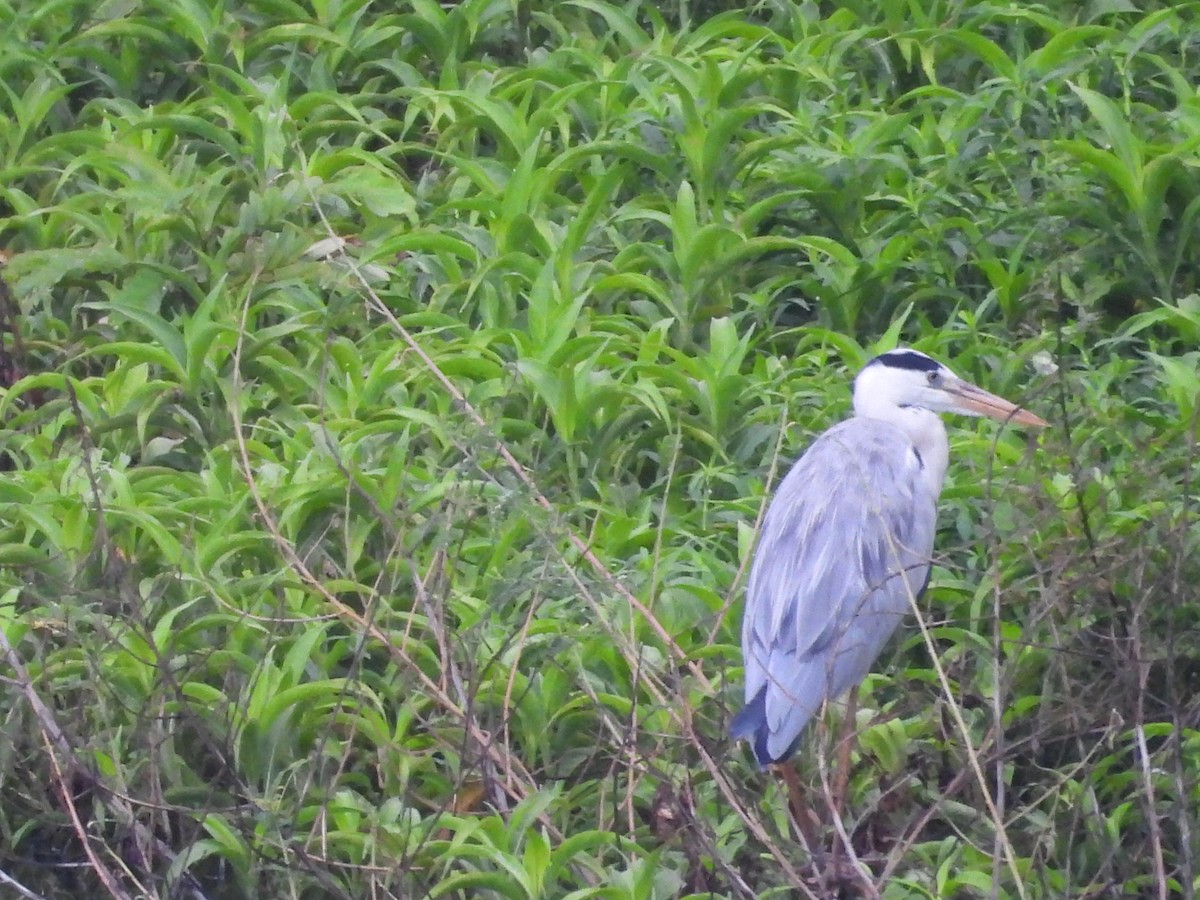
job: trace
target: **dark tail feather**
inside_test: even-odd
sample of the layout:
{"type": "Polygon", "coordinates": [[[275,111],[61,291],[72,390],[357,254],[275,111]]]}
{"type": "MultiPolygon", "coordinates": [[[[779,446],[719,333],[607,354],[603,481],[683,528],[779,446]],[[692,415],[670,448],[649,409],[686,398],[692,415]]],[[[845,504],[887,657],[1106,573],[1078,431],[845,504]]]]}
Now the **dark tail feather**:
{"type": "Polygon", "coordinates": [[[764,769],[773,762],[767,750],[768,730],[765,712],[766,688],[765,686],[731,719],[729,731],[734,739],[750,739],[754,755],[760,768],[764,769]]]}
{"type": "Polygon", "coordinates": [[[769,732],[765,711],[766,695],[766,685],[731,719],[729,730],[733,738],[750,740],[755,759],[761,769],[765,769],[772,764],[788,758],[795,752],[800,742],[799,736],[779,757],[771,757],[767,747],[769,732]]]}

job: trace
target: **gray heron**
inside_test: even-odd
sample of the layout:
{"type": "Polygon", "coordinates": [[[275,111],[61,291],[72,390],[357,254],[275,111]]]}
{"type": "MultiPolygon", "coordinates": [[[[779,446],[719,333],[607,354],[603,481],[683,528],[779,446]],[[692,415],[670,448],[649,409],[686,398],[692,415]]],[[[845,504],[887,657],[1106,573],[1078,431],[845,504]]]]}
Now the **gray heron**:
{"type": "Polygon", "coordinates": [[[804,728],[827,702],[858,686],[928,580],[936,527],[936,506],[947,467],[949,444],[939,413],[951,412],[1037,427],[1049,425],[1039,417],[964,380],[924,353],[900,348],[875,357],[857,374],[853,391],[854,415],[821,434],[782,480],[768,508],[748,579],[742,634],[745,675],[745,707],[731,719],[731,736],[749,741],[761,768],[785,759],[795,751],[804,728]]]}

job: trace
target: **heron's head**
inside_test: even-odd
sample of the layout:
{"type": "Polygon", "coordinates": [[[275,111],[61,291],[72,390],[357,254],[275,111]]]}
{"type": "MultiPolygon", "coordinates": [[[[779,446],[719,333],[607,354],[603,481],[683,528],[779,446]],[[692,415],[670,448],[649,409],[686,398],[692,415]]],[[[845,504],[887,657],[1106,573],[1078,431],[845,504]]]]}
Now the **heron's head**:
{"type": "Polygon", "coordinates": [[[948,412],[972,416],[980,416],[1036,427],[1044,427],[1049,424],[1039,417],[960,378],[946,366],[923,353],[910,349],[898,349],[883,353],[868,362],[856,378],[854,386],[854,407],[858,415],[874,416],[900,408],[913,407],[940,413],[948,412]]]}

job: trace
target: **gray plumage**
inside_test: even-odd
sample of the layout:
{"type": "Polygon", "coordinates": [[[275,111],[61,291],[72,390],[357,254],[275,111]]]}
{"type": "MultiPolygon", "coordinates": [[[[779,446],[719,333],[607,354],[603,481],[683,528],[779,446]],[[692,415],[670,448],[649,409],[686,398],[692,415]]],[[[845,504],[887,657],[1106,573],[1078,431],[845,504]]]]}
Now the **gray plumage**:
{"type": "Polygon", "coordinates": [[[936,528],[936,506],[948,460],[948,441],[937,411],[953,411],[1044,426],[1042,420],[958,378],[944,366],[916,351],[898,350],[878,356],[859,373],[854,390],[855,416],[822,433],[781,482],[766,514],[747,585],[742,640],[745,670],[745,706],[731,722],[731,735],[748,739],[762,767],[793,753],[804,728],[823,706],[860,682],[927,583],[936,528]]]}
{"type": "MultiPolygon", "coordinates": [[[[919,594],[925,584],[934,537],[936,511],[934,499],[919,492],[921,464],[906,434],[888,423],[857,418],[841,423],[822,435],[782,481],[767,514],[748,584],[743,641],[748,712],[756,696],[762,695],[761,719],[756,708],[743,724],[765,726],[765,746],[754,745],[761,763],[785,757],[809,720],[819,713],[826,698],[835,698],[861,681],[910,607],[909,594],[919,594]],[[863,499],[875,508],[842,502],[847,496],[863,499]]],[[[734,725],[734,737],[748,737],[748,728],[734,725]]]]}

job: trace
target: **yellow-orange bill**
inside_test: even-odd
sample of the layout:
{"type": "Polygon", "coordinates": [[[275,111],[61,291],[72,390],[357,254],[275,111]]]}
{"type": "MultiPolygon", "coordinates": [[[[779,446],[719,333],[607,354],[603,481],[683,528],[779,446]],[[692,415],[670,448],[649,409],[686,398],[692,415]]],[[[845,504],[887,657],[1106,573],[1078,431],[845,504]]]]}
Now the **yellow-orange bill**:
{"type": "Polygon", "coordinates": [[[1038,416],[1002,398],[965,381],[960,381],[948,389],[964,412],[970,412],[1000,421],[1036,427],[1048,427],[1049,423],[1038,416]]]}

